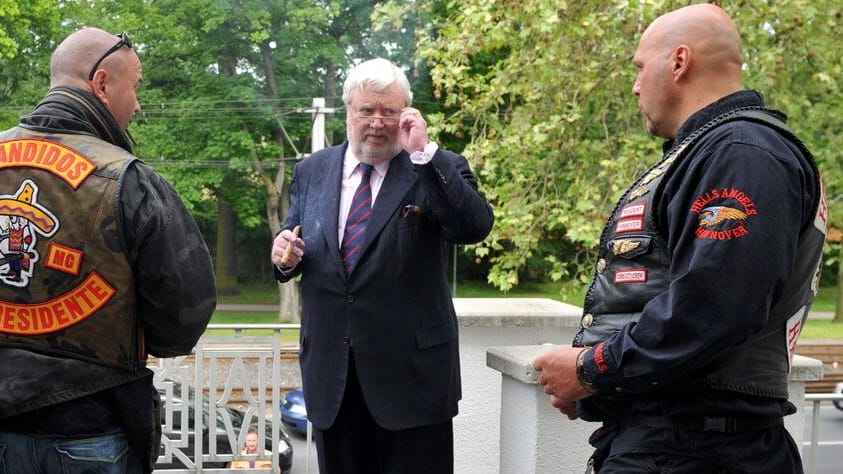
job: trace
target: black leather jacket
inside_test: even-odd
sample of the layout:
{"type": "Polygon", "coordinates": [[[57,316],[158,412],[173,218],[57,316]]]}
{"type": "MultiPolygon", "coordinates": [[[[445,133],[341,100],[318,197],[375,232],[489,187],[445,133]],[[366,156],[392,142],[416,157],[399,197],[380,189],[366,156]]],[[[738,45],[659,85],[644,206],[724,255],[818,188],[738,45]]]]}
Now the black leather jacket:
{"type": "MultiPolygon", "coordinates": [[[[138,331],[131,347],[118,350],[90,343],[90,348],[84,344],[84,334],[75,334],[72,346],[54,341],[40,347],[23,344],[20,337],[0,339],[0,429],[71,436],[126,430],[139,456],[156,441],[149,438],[156,428],[152,407],[157,394],[153,388],[151,374],[144,364],[146,353],[165,358],[189,353],[203,332],[216,306],[216,285],[209,251],[192,217],[172,186],[149,166],[131,156],[132,145],[127,134],[120,129],[109,112],[87,91],[62,87],[52,89],[31,114],[23,117],[19,126],[0,134],[0,144],[29,139],[72,146],[82,157],[91,152],[92,162],[103,164],[113,157],[122,160],[122,168],[106,174],[118,184],[113,205],[104,204],[104,216],[110,216],[94,231],[93,240],[101,239],[110,250],[118,269],[124,260],[127,274],[121,277],[110,269],[82,265],[79,271],[95,275],[108,275],[119,284],[114,294],[128,294],[127,298],[115,300],[124,306],[127,325],[137,324],[138,331]],[[101,358],[91,347],[101,347],[108,355],[101,358]]],[[[88,215],[86,210],[65,208],[74,205],[66,200],[42,203],[56,216],[67,216],[53,233],[36,236],[39,244],[25,276],[34,279],[60,281],[74,268],[56,268],[63,260],[48,258],[55,249],[81,256],[97,247],[78,237],[91,222],[70,218],[88,215]]],[[[22,177],[32,183],[47,182],[46,174],[31,162],[9,160],[0,167],[0,195],[13,196],[22,177]]],[[[0,307],[26,307],[39,292],[28,292],[26,282],[12,274],[0,282],[0,307]]],[[[98,315],[95,309],[87,318],[85,324],[91,324],[98,315]]],[[[103,335],[92,330],[91,337],[102,339],[103,335]]],[[[95,295],[110,295],[97,287],[95,295]]],[[[106,260],[96,260],[96,265],[107,265],[106,260]]],[[[91,303],[90,297],[80,302],[91,303]]]]}
{"type": "Polygon", "coordinates": [[[596,272],[585,302],[581,329],[574,341],[574,346],[595,346],[584,357],[584,371],[601,393],[579,404],[583,419],[602,420],[633,412],[667,415],[781,415],[793,410],[786,402],[789,357],[815,294],[826,226],[825,203],[819,178],[812,156],[791,133],[766,123],[784,117],[764,108],[760,94],[746,90],[726,97],[693,115],[680,130],[676,140],[666,143],[664,159],[638,180],[622,198],[604,230],[596,272]],[[734,117],[738,110],[751,110],[754,117],[734,117]]]}

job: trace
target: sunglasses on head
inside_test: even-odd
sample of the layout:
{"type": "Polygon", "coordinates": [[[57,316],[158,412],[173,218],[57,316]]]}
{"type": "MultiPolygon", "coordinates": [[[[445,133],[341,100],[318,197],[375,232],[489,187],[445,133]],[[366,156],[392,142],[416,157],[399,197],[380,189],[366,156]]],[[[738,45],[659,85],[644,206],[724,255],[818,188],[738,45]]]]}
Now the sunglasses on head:
{"type": "Polygon", "coordinates": [[[119,38],[119,41],[102,55],[96,62],[92,68],[89,75],[89,80],[93,80],[94,75],[100,64],[104,59],[118,50],[124,45],[128,47],[128,48],[132,48],[132,43],[127,33],[123,32],[118,35],[114,35],[119,38]]]}

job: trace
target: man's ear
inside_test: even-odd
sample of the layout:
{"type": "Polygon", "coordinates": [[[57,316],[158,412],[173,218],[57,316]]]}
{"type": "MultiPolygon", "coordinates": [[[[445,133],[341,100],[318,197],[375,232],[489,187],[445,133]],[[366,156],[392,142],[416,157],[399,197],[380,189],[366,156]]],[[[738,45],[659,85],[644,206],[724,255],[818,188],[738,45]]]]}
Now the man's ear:
{"type": "Polygon", "coordinates": [[[95,72],[93,79],[90,81],[92,92],[102,103],[107,105],[106,83],[109,81],[108,72],[101,68],[95,72]]]}
{"type": "Polygon", "coordinates": [[[672,71],[674,75],[674,80],[677,81],[686,75],[690,69],[692,61],[692,50],[688,45],[681,44],[674,50],[672,58],[672,71]]]}

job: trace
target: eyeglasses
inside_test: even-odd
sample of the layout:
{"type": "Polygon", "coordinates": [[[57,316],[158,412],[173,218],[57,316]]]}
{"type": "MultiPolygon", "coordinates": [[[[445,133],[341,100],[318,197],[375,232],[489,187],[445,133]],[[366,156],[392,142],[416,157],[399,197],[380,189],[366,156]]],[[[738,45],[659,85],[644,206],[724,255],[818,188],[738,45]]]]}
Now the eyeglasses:
{"type": "Polygon", "coordinates": [[[93,80],[94,75],[100,64],[104,59],[118,50],[124,45],[131,49],[132,47],[132,43],[127,33],[125,32],[120,33],[122,34],[116,35],[119,39],[119,41],[102,55],[96,62],[92,68],[89,75],[89,80],[93,80]]]}
{"type": "Polygon", "coordinates": [[[369,125],[373,123],[378,118],[384,125],[388,125],[392,126],[398,124],[400,116],[390,116],[368,115],[362,114],[364,115],[354,115],[353,118],[360,123],[369,125]]]}

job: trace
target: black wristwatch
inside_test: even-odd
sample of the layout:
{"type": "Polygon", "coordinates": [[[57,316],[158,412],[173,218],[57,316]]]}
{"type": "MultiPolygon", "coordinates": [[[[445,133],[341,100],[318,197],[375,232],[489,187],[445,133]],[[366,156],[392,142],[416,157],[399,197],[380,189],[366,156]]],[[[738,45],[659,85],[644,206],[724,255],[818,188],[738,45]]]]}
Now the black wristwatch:
{"type": "Polygon", "coordinates": [[[598,390],[594,387],[593,382],[589,377],[585,371],[583,361],[585,353],[588,349],[584,348],[578,355],[576,365],[576,374],[578,382],[586,389],[595,394],[598,390]]]}

